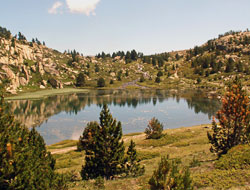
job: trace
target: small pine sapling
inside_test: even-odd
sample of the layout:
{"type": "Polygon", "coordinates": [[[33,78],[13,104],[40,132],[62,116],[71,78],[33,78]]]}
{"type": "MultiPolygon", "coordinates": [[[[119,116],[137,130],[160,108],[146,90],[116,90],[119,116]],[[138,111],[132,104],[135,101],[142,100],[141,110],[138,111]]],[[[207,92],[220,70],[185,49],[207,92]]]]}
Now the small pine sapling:
{"type": "Polygon", "coordinates": [[[131,141],[127,151],[127,157],[125,159],[125,171],[127,176],[129,176],[136,177],[144,174],[145,170],[144,166],[142,166],[140,165],[140,161],[137,157],[137,152],[135,148],[135,141],[134,143],[132,139],[131,141]]]}
{"type": "Polygon", "coordinates": [[[163,128],[163,124],[158,121],[158,119],[156,119],[155,117],[150,120],[148,125],[146,129],[145,128],[146,138],[149,139],[158,139],[162,137],[163,128]]]}

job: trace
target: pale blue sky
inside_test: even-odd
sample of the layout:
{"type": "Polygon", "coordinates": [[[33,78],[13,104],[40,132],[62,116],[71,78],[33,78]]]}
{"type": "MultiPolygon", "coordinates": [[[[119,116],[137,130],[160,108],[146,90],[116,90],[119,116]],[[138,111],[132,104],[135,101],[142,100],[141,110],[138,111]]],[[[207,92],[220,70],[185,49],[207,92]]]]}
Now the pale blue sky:
{"type": "Polygon", "coordinates": [[[41,41],[45,41],[47,46],[62,51],[66,49],[75,49],[85,55],[94,55],[102,51],[111,52],[121,50],[125,51],[135,49],[146,54],[151,54],[175,50],[188,49],[202,44],[208,40],[230,30],[244,30],[250,27],[250,0],[1,0],[0,11],[0,25],[7,28],[13,33],[20,31],[30,40],[36,37],[41,41]]]}

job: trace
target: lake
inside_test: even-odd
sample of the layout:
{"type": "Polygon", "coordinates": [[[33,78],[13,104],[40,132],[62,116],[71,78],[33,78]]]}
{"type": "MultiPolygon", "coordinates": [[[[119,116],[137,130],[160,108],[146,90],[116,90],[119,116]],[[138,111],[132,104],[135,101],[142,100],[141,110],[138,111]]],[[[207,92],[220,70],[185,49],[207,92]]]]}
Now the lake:
{"type": "Polygon", "coordinates": [[[35,127],[44,138],[47,145],[53,144],[68,139],[78,139],[87,123],[91,121],[99,121],[99,116],[103,103],[107,104],[114,118],[122,122],[123,134],[139,132],[144,132],[150,119],[156,117],[164,125],[164,129],[205,124],[211,123],[211,118],[217,111],[220,107],[220,102],[215,99],[207,99],[206,94],[201,91],[185,90],[187,91],[167,90],[90,90],[89,92],[83,93],[76,93],[64,95],[57,95],[35,100],[22,100],[8,101],[8,108],[11,113],[14,113],[16,119],[28,127],[35,127]]]}

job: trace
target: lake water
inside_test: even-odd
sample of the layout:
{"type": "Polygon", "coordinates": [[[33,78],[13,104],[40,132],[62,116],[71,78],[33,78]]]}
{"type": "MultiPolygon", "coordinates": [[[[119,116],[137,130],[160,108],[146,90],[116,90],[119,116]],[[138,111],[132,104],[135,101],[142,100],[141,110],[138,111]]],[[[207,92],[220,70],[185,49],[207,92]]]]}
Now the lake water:
{"type": "Polygon", "coordinates": [[[177,91],[155,90],[95,90],[85,93],[78,93],[52,96],[36,100],[25,100],[9,101],[9,111],[13,113],[17,119],[28,127],[37,126],[37,129],[44,138],[48,145],[67,139],[78,139],[87,123],[91,121],[99,121],[99,114],[104,103],[107,103],[113,117],[122,122],[123,134],[138,132],[144,132],[150,119],[155,117],[164,124],[164,129],[211,123],[211,118],[220,107],[219,101],[213,99],[209,99],[200,91],[177,91]]]}

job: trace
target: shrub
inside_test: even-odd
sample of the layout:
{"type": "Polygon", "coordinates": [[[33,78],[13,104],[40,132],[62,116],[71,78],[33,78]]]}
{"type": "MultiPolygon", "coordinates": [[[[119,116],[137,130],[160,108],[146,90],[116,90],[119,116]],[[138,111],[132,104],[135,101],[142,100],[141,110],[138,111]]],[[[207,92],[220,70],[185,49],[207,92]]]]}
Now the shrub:
{"type": "Polygon", "coordinates": [[[140,161],[137,157],[137,152],[135,148],[135,143],[131,140],[130,144],[127,151],[127,156],[125,160],[125,171],[127,175],[127,176],[131,176],[134,177],[139,176],[144,174],[145,170],[144,165],[142,168],[140,165],[140,161]]]}
{"type": "Polygon", "coordinates": [[[156,83],[160,83],[161,81],[160,77],[158,75],[155,80],[156,83]]]}
{"type": "Polygon", "coordinates": [[[236,78],[231,85],[230,83],[228,89],[222,101],[222,108],[217,113],[217,119],[220,121],[218,126],[214,119],[212,125],[212,134],[209,133],[207,134],[209,141],[212,145],[209,151],[217,153],[220,157],[221,154],[226,154],[230,148],[240,144],[245,144],[249,142],[250,128],[250,110],[249,99],[246,93],[243,89],[241,82],[236,78]]]}
{"type": "Polygon", "coordinates": [[[149,139],[159,139],[162,135],[163,128],[163,124],[161,124],[155,117],[150,120],[148,125],[146,129],[145,128],[146,138],[149,139]]]}
{"type": "Polygon", "coordinates": [[[197,84],[200,84],[202,80],[201,79],[199,76],[197,79],[197,84]]]}
{"type": "Polygon", "coordinates": [[[168,190],[172,189],[179,190],[191,190],[193,189],[192,180],[190,177],[190,173],[188,168],[180,168],[180,161],[176,160],[169,160],[169,156],[165,157],[162,157],[157,170],[155,170],[152,176],[149,181],[150,189],[153,190],[168,190]]]}
{"type": "Polygon", "coordinates": [[[58,83],[56,79],[52,78],[50,78],[49,80],[48,78],[48,82],[53,88],[57,88],[58,87],[58,83]]]}
{"type": "Polygon", "coordinates": [[[229,150],[227,154],[221,156],[219,160],[216,162],[215,167],[218,169],[223,169],[227,170],[234,169],[249,169],[250,167],[250,146],[248,145],[238,145],[229,150]]]}
{"type": "Polygon", "coordinates": [[[157,77],[159,77],[163,76],[162,70],[161,72],[160,70],[157,74],[157,77]]]}
{"type": "Polygon", "coordinates": [[[104,178],[100,176],[96,178],[94,184],[96,188],[97,186],[97,190],[98,188],[100,190],[100,189],[104,190],[105,188],[104,182],[104,178]]]}
{"type": "Polygon", "coordinates": [[[199,160],[195,158],[197,157],[194,156],[192,160],[193,161],[191,161],[189,166],[191,167],[189,168],[200,166],[201,164],[199,160]]]}
{"type": "Polygon", "coordinates": [[[105,87],[105,82],[104,77],[103,79],[102,77],[98,79],[97,84],[98,87],[105,87]]]}

